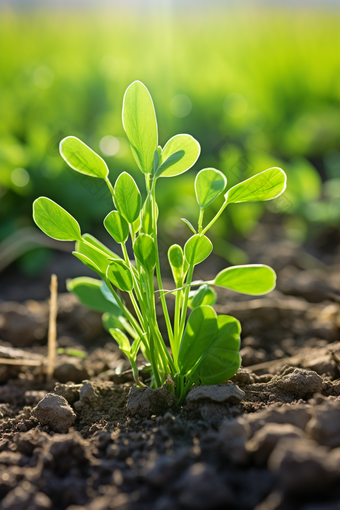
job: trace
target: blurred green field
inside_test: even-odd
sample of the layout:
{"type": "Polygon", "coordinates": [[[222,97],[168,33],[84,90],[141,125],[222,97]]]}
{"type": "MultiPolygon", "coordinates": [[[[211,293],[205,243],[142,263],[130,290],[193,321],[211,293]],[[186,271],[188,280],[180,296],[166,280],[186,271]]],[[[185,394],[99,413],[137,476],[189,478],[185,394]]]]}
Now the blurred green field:
{"type": "MultiPolygon", "coordinates": [[[[69,170],[57,152],[58,141],[66,135],[76,135],[107,160],[113,182],[122,170],[130,170],[142,188],[143,180],[135,166],[122,130],[121,109],[124,90],[133,80],[139,79],[147,85],[154,99],[158,118],[161,145],[176,133],[188,132],[200,142],[203,151],[199,160],[191,171],[175,179],[163,179],[159,186],[160,220],[165,233],[180,238],[187,227],[180,224],[180,216],[194,221],[197,215],[193,187],[194,175],[201,168],[214,167],[224,171],[230,185],[276,164],[288,172],[288,190],[285,201],[275,205],[275,211],[282,212],[288,235],[302,241],[319,224],[339,225],[340,221],[340,71],[340,11],[332,10],[262,7],[255,3],[245,9],[213,7],[209,10],[190,11],[159,2],[142,12],[115,9],[47,11],[16,11],[6,7],[0,13],[0,241],[18,229],[31,225],[31,203],[37,196],[46,195],[58,202],[80,221],[83,231],[90,230],[100,238],[104,230],[99,224],[112,205],[104,186],[69,170]],[[327,179],[336,179],[323,186],[327,179]]],[[[237,235],[248,236],[263,213],[264,205],[245,204],[234,209],[217,224],[213,235],[230,240],[237,235]]]]}

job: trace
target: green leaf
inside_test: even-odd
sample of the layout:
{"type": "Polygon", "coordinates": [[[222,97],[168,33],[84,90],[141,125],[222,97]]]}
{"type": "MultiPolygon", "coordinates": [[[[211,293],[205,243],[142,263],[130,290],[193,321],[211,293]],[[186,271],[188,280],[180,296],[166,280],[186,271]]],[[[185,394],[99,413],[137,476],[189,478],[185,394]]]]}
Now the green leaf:
{"type": "Polygon", "coordinates": [[[141,196],[138,188],[133,178],[128,174],[129,173],[124,172],[119,175],[119,176],[115,184],[114,191],[114,201],[117,208],[119,212],[125,219],[128,223],[133,224],[138,218],[141,208],[141,196]]]}
{"type": "Polygon", "coordinates": [[[187,134],[181,134],[175,136],[168,141],[162,151],[161,158],[161,165],[156,173],[156,177],[171,177],[182,174],[191,168],[195,164],[200,154],[200,145],[193,137],[187,134]]]}
{"type": "Polygon", "coordinates": [[[126,90],[123,101],[123,110],[122,114],[123,126],[131,146],[132,153],[139,168],[142,172],[148,174],[152,172],[154,160],[154,154],[157,149],[158,142],[157,123],[155,111],[151,96],[144,84],[139,81],[135,81],[126,90]]]}
{"type": "Polygon", "coordinates": [[[196,198],[199,205],[202,209],[205,208],[213,202],[223,191],[227,183],[227,180],[223,173],[213,168],[208,168],[200,171],[197,175],[195,181],[195,188],[196,198]]]}
{"type": "Polygon", "coordinates": [[[128,224],[121,214],[117,211],[112,211],[104,218],[104,225],[106,229],[113,238],[117,243],[124,243],[127,241],[129,233],[129,228],[128,224]]]}
{"type": "Polygon", "coordinates": [[[168,258],[171,269],[176,286],[180,286],[183,274],[184,256],[181,246],[174,244],[169,248],[168,253],[168,258]]]}
{"type": "Polygon", "coordinates": [[[76,251],[73,251],[72,254],[73,255],[77,258],[87,267],[91,270],[95,271],[100,277],[103,277],[104,275],[99,267],[88,257],[76,251]]]}
{"type": "Polygon", "coordinates": [[[211,306],[215,304],[217,299],[217,295],[215,290],[208,285],[206,284],[201,286],[198,290],[190,292],[189,297],[188,305],[192,310],[202,305],[209,305],[211,306]]]}
{"type": "Polygon", "coordinates": [[[129,341],[125,334],[119,329],[117,328],[111,328],[110,327],[109,332],[112,336],[117,342],[120,348],[129,358],[131,354],[131,346],[129,341]]]}
{"type": "Polygon", "coordinates": [[[110,328],[117,328],[122,330],[126,330],[129,335],[133,338],[138,338],[138,335],[134,329],[130,324],[125,318],[123,315],[113,315],[108,313],[104,313],[102,316],[102,322],[105,329],[109,332],[110,328]]]}
{"type": "Polygon", "coordinates": [[[150,235],[141,233],[137,238],[133,245],[133,250],[136,257],[144,269],[148,272],[152,271],[154,269],[156,262],[155,248],[155,244],[153,239],[150,235]]]}
{"type": "Polygon", "coordinates": [[[185,219],[186,218],[181,218],[181,219],[189,228],[194,234],[196,234],[196,230],[195,229],[189,220],[185,219]]]}
{"type": "Polygon", "coordinates": [[[82,238],[92,245],[89,246],[82,240],[76,242],[75,250],[79,253],[86,256],[94,264],[99,268],[101,277],[104,277],[106,274],[107,268],[109,264],[109,259],[115,259],[122,260],[119,256],[107,248],[106,248],[104,244],[99,241],[93,236],[87,233],[83,234],[82,238]]]}
{"type": "Polygon", "coordinates": [[[227,203],[238,203],[252,201],[265,201],[274,199],[281,195],[286,188],[287,179],[285,173],[281,168],[273,167],[258,174],[240,183],[228,190],[228,191],[225,195],[225,199],[227,203]]]}
{"type": "Polygon", "coordinates": [[[79,139],[73,136],[70,136],[63,139],[60,143],[60,154],[69,166],[73,169],[83,174],[93,177],[106,179],[109,173],[108,167],[107,166],[103,159],[79,139]]]}
{"type": "Polygon", "coordinates": [[[119,289],[123,291],[130,292],[133,288],[133,279],[129,267],[121,260],[116,260],[111,262],[107,269],[107,277],[111,283],[119,289]]]}
{"type": "Polygon", "coordinates": [[[196,308],[192,311],[188,319],[183,337],[181,343],[178,358],[178,362],[181,374],[184,375],[191,371],[215,336],[218,328],[217,321],[217,317],[216,313],[212,307],[204,305],[196,308]]]}
{"type": "Polygon", "coordinates": [[[276,284],[276,273],[272,268],[266,265],[254,264],[256,265],[235,266],[224,269],[219,273],[211,284],[227,288],[237,292],[252,295],[260,295],[265,294],[273,290],[276,284]]]}
{"type": "Polygon", "coordinates": [[[214,339],[212,336],[210,342],[206,347],[203,354],[190,375],[190,379],[194,382],[200,382],[205,385],[219,384],[229,379],[235,375],[241,364],[241,358],[239,353],[240,345],[240,339],[241,327],[239,321],[233,317],[225,315],[218,315],[217,320],[218,329],[214,339]]]}
{"type": "Polygon", "coordinates": [[[87,277],[78,277],[67,282],[67,290],[74,293],[82,304],[86,306],[92,310],[104,313],[105,312],[116,315],[123,315],[119,307],[111,293],[110,294],[111,299],[107,299],[101,289],[102,289],[103,285],[107,288],[103,281],[87,277]]]}
{"type": "Polygon", "coordinates": [[[191,265],[195,265],[200,263],[204,260],[209,256],[211,252],[213,247],[211,241],[207,237],[203,235],[196,234],[190,238],[186,243],[184,247],[184,252],[186,261],[191,265]]]}
{"type": "Polygon", "coordinates": [[[81,239],[81,233],[79,224],[66,210],[53,201],[46,197],[40,197],[33,202],[33,218],[38,227],[48,236],[54,239],[62,241],[76,241],[81,239]]]}

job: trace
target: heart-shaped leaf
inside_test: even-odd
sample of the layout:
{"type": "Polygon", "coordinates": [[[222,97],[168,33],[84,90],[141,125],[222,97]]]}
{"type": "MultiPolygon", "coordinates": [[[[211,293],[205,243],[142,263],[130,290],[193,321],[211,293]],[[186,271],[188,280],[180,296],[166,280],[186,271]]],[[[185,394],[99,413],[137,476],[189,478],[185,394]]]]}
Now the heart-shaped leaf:
{"type": "Polygon", "coordinates": [[[140,234],[137,238],[133,245],[133,250],[136,257],[144,269],[148,272],[152,271],[154,268],[156,263],[155,248],[155,244],[153,239],[150,235],[146,234],[140,234]]]}
{"type": "Polygon", "coordinates": [[[54,239],[62,241],[74,241],[81,240],[81,233],[79,224],[66,210],[53,201],[46,197],[40,197],[33,202],[33,218],[38,227],[48,236],[54,239]]]}
{"type": "Polygon", "coordinates": [[[117,243],[124,243],[127,241],[129,233],[129,228],[128,224],[121,214],[117,211],[112,211],[104,218],[104,225],[106,229],[113,238],[117,243]]]}
{"type": "Polygon", "coordinates": [[[229,379],[235,375],[241,364],[241,358],[239,353],[240,345],[240,339],[241,327],[239,321],[233,317],[225,315],[219,315],[217,318],[217,332],[214,338],[210,337],[210,342],[206,347],[200,359],[191,373],[190,378],[193,382],[200,383],[207,385],[219,384],[229,379]]]}
{"type": "Polygon", "coordinates": [[[192,311],[188,319],[184,334],[181,343],[178,358],[178,363],[180,370],[183,375],[191,371],[215,336],[217,332],[217,317],[216,313],[212,307],[204,305],[196,308],[192,311]]]}
{"type": "Polygon", "coordinates": [[[274,167],[257,174],[229,189],[225,196],[226,203],[238,203],[252,201],[265,201],[274,199],[281,195],[286,188],[287,178],[285,173],[281,168],[274,167]]]}
{"type": "Polygon", "coordinates": [[[188,170],[194,165],[198,158],[200,153],[200,145],[193,137],[187,134],[179,134],[170,139],[162,150],[161,159],[161,164],[156,173],[156,177],[171,177],[182,174],[188,170]]]}
{"type": "Polygon", "coordinates": [[[227,183],[227,180],[223,173],[213,168],[208,168],[200,171],[197,175],[195,181],[195,191],[198,204],[203,209],[212,203],[223,191],[227,183]]]}
{"type": "Polygon", "coordinates": [[[69,166],[76,171],[89,176],[99,178],[106,179],[109,173],[108,167],[103,159],[79,139],[73,136],[70,136],[63,139],[60,143],[60,154],[69,166]]]}
{"type": "Polygon", "coordinates": [[[186,261],[191,265],[195,265],[200,263],[204,260],[209,256],[211,252],[213,247],[211,242],[206,236],[197,234],[188,239],[184,247],[184,252],[186,261]]]}
{"type": "Polygon", "coordinates": [[[110,261],[110,264],[107,269],[107,277],[111,283],[119,289],[123,291],[128,292],[133,289],[133,279],[129,267],[121,260],[110,261]]]}
{"type": "Polygon", "coordinates": [[[152,172],[153,168],[155,150],[157,150],[158,142],[157,123],[155,111],[151,96],[144,84],[139,81],[134,81],[127,89],[124,95],[122,117],[124,129],[131,145],[131,149],[135,160],[139,168],[143,173],[148,174],[152,172]]]}
{"type": "Polygon", "coordinates": [[[254,264],[256,265],[235,266],[224,269],[218,274],[212,284],[230,289],[240,293],[252,295],[260,295],[265,294],[273,290],[276,284],[276,273],[272,268],[266,265],[262,265],[254,264]]]}
{"type": "Polygon", "coordinates": [[[104,313],[106,312],[116,316],[123,315],[118,305],[115,301],[111,293],[110,294],[111,299],[107,299],[101,289],[105,283],[100,280],[87,277],[78,277],[67,282],[67,290],[74,293],[82,304],[92,310],[104,313]]]}
{"type": "Polygon", "coordinates": [[[137,219],[139,215],[141,208],[141,196],[137,185],[132,177],[127,173],[123,171],[118,178],[115,184],[114,191],[114,198],[115,204],[119,212],[125,219],[128,223],[133,224],[137,219]]]}

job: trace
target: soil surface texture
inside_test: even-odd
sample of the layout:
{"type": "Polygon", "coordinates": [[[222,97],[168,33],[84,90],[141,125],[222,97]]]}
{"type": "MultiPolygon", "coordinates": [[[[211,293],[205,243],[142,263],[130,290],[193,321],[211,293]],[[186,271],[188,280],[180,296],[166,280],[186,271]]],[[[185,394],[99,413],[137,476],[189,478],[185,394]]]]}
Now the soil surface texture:
{"type": "MultiPolygon", "coordinates": [[[[71,294],[59,293],[58,343],[61,348],[83,350],[87,355],[84,359],[63,354],[59,355],[52,382],[47,382],[43,360],[45,356],[49,306],[47,300],[3,300],[0,304],[0,358],[14,360],[36,360],[36,366],[0,364],[0,510],[340,510],[340,251],[334,245],[325,259],[288,242],[262,243],[255,239],[252,251],[252,262],[270,263],[278,273],[278,288],[265,297],[252,299],[220,290],[216,312],[231,314],[241,320],[243,366],[232,380],[218,386],[194,387],[180,407],[166,387],[156,390],[134,387],[128,361],[102,327],[100,314],[87,310],[71,294]]],[[[141,376],[147,378],[147,372],[140,358],[141,376]]]]}

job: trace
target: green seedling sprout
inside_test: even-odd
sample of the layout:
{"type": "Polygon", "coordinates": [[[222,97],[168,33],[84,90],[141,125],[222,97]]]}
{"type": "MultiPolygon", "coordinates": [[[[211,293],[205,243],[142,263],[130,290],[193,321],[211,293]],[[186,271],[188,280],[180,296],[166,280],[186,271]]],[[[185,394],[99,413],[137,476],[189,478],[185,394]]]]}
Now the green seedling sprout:
{"type": "Polygon", "coordinates": [[[57,240],[75,241],[74,255],[99,276],[101,280],[85,277],[68,281],[68,289],[76,294],[82,303],[95,310],[102,312],[104,325],[129,359],[136,383],[141,384],[136,363],[137,354],[141,351],[151,366],[150,386],[157,388],[172,380],[174,384],[168,385],[176,394],[180,404],[193,384],[219,384],[229,379],[237,372],[241,362],[239,351],[241,327],[239,321],[228,315],[217,315],[213,307],[216,300],[215,286],[251,295],[263,295],[274,289],[277,276],[272,268],[260,264],[229,267],[223,270],[211,281],[193,281],[195,267],[209,256],[214,247],[207,235],[208,231],[230,203],[272,200],[281,195],[286,187],[286,175],[281,168],[270,168],[240,183],[226,191],[227,179],[223,173],[213,168],[202,169],[195,177],[195,191],[199,210],[197,228],[183,218],[192,233],[183,248],[176,244],[169,247],[168,257],[175,285],[175,307],[173,321],[170,317],[166,300],[168,293],[163,287],[157,237],[158,208],[156,198],[156,187],[159,179],[175,177],[189,170],[196,162],[200,154],[200,144],[188,134],[179,134],[170,139],[163,148],[159,146],[157,121],[153,102],[148,90],[139,80],[129,86],[124,95],[122,116],[123,124],[136,164],[145,177],[146,197],[143,203],[140,191],[132,176],[125,172],[121,173],[113,186],[109,179],[109,170],[103,159],[77,138],[70,136],[60,142],[60,152],[65,161],[76,171],[105,181],[112,196],[115,209],[104,218],[105,229],[121,247],[122,255],[117,255],[89,234],[82,234],[78,222],[58,204],[46,197],[40,197],[33,203],[33,219],[44,233],[57,240]],[[214,218],[205,226],[204,221],[205,209],[224,192],[224,202],[214,218]],[[157,300],[161,301],[171,353],[168,349],[157,320],[156,308],[157,300]],[[135,260],[129,260],[126,244],[130,238],[135,260]],[[130,311],[121,295],[122,291],[129,296],[134,312],[130,311]],[[155,291],[155,274],[158,287],[155,291]]]}

